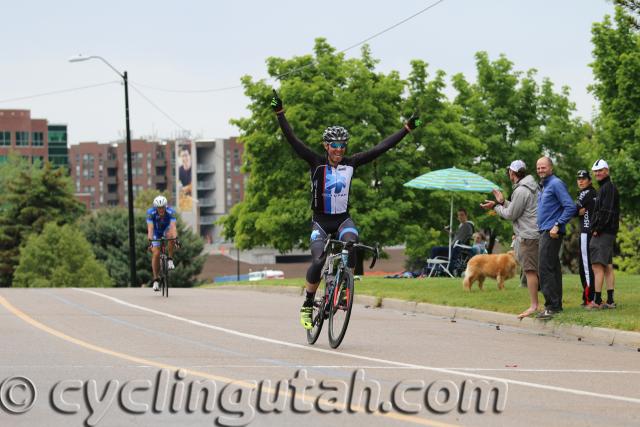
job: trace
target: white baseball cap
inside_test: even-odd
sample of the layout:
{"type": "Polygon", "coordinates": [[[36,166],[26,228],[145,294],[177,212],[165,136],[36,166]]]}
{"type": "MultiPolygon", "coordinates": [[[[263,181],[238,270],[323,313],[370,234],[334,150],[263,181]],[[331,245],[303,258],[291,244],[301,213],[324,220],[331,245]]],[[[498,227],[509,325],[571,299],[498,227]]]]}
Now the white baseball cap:
{"type": "Polygon", "coordinates": [[[526,167],[525,163],[521,160],[515,160],[510,164],[509,169],[515,172],[517,172],[522,169],[525,169],[526,167]]]}
{"type": "Polygon", "coordinates": [[[594,163],[592,167],[592,171],[595,171],[603,169],[609,169],[609,166],[607,162],[603,159],[599,159],[594,163]]]}

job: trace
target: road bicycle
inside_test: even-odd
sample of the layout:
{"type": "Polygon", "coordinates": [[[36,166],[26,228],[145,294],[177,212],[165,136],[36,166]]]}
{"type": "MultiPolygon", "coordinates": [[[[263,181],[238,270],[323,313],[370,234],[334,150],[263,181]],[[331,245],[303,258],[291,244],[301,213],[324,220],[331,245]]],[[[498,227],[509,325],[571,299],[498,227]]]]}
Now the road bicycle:
{"type": "Polygon", "coordinates": [[[323,292],[314,300],[312,316],[312,328],[307,331],[307,340],[309,344],[314,344],[320,335],[324,321],[328,318],[328,334],[330,346],[335,349],[340,345],[346,333],[352,309],[354,297],[354,279],[352,271],[348,266],[350,249],[363,249],[373,253],[373,258],[369,269],[373,268],[379,256],[379,249],[375,247],[370,247],[362,244],[331,239],[327,239],[325,245],[323,254],[327,254],[321,275],[323,286],[323,292]]]}
{"type": "Polygon", "coordinates": [[[160,242],[160,271],[159,284],[162,291],[162,297],[169,297],[169,278],[168,257],[167,250],[166,246],[169,241],[175,241],[174,245],[174,249],[180,248],[180,243],[177,238],[170,238],[162,237],[159,239],[153,239],[149,240],[150,243],[155,242],[160,242]]]}

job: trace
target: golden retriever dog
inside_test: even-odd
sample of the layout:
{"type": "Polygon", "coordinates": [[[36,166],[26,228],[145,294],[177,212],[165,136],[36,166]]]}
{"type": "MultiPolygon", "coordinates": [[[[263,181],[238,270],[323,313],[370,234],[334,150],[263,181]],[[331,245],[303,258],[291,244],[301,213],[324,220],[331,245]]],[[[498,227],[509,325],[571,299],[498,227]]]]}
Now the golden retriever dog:
{"type": "Polygon", "coordinates": [[[486,277],[496,278],[498,285],[498,289],[504,289],[504,281],[515,276],[517,263],[513,250],[503,254],[486,254],[473,256],[468,262],[464,277],[463,284],[464,290],[470,291],[472,285],[477,279],[479,289],[483,290],[483,283],[486,277]]]}

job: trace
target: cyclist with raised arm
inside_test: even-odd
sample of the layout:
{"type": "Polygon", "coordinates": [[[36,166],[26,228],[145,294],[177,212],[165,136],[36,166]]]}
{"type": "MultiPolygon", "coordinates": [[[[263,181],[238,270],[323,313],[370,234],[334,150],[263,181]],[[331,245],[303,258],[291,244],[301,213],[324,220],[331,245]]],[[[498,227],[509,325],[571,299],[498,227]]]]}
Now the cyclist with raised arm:
{"type": "MultiPolygon", "coordinates": [[[[312,262],[306,273],[306,296],[300,312],[300,321],[305,329],[312,329],[313,300],[320,282],[321,272],[325,259],[324,242],[329,234],[335,234],[339,240],[356,243],[358,239],[358,229],[349,214],[349,193],[351,181],[356,168],[372,161],[396,145],[409,133],[421,124],[419,118],[412,116],[399,131],[391,135],[369,150],[345,156],[349,135],[346,129],[340,126],[330,126],[323,132],[323,144],[326,154],[321,156],[297,138],[286,118],[282,101],[274,90],[271,104],[286,139],[298,156],[305,160],[310,166],[313,217],[310,248],[312,257],[312,262]]],[[[356,260],[352,249],[349,255],[349,267],[354,269],[356,260]]]]}
{"type": "MultiPolygon", "coordinates": [[[[154,199],[152,207],[147,210],[147,223],[148,237],[152,254],[153,290],[158,291],[159,287],[160,251],[161,242],[157,241],[152,241],[162,237],[171,238],[177,238],[176,217],[176,213],[174,209],[168,206],[167,200],[164,196],[160,195],[154,199]]],[[[167,265],[170,270],[175,268],[173,258],[173,254],[176,241],[172,240],[168,242],[168,251],[169,255],[167,265]]]]}

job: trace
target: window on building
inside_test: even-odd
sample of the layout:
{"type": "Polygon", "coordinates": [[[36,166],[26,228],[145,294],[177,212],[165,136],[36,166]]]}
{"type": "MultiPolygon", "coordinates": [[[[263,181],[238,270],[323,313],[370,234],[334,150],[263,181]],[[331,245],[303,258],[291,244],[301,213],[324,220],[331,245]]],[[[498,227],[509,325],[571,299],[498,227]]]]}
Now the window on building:
{"type": "Polygon", "coordinates": [[[32,135],[32,145],[35,146],[42,146],[44,145],[44,141],[43,132],[33,132],[32,135]]]}
{"type": "Polygon", "coordinates": [[[4,155],[0,155],[0,164],[6,163],[8,160],[8,156],[4,155]]]}
{"type": "Polygon", "coordinates": [[[29,146],[29,132],[20,131],[16,131],[16,146],[29,146]]]}
{"type": "Polygon", "coordinates": [[[10,146],[11,144],[10,136],[10,132],[6,131],[0,131],[0,146],[10,146]]]}

